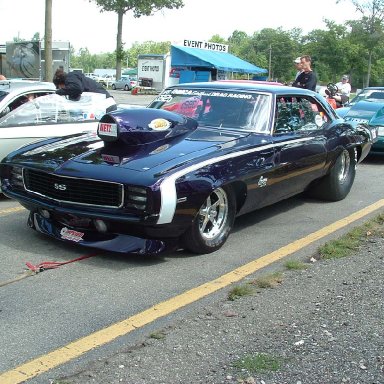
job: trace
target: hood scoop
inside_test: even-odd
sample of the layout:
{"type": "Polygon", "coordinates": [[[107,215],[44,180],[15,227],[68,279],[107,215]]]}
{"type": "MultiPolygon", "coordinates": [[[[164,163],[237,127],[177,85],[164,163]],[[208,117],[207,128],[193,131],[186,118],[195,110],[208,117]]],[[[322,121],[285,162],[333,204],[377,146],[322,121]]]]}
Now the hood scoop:
{"type": "Polygon", "coordinates": [[[198,124],[195,120],[186,117],[179,114],[164,110],[148,108],[136,108],[132,109],[118,110],[107,114],[102,117],[99,123],[97,133],[100,138],[106,143],[122,143],[130,145],[135,145],[146,144],[192,132],[197,128],[198,124]]]}

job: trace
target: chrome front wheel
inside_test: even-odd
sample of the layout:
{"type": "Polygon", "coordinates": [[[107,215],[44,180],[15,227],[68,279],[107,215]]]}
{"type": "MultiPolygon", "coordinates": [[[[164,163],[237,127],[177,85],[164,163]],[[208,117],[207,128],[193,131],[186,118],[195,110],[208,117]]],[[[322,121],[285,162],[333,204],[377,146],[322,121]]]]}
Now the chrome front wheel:
{"type": "Polygon", "coordinates": [[[234,193],[231,187],[227,186],[218,188],[212,191],[200,208],[191,226],[182,237],[185,248],[195,253],[210,253],[220,248],[226,241],[232,228],[236,211],[236,201],[234,193]]]}

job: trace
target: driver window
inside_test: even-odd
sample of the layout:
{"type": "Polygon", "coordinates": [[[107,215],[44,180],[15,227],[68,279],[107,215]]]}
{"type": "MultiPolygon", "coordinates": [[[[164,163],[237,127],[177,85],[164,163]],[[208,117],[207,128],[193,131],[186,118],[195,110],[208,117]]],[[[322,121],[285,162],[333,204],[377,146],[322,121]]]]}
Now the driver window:
{"type": "Polygon", "coordinates": [[[329,121],[329,117],[318,102],[314,99],[307,97],[286,96],[280,97],[278,96],[276,100],[274,133],[279,134],[293,132],[302,132],[315,131],[321,129],[326,122],[329,121]]]}

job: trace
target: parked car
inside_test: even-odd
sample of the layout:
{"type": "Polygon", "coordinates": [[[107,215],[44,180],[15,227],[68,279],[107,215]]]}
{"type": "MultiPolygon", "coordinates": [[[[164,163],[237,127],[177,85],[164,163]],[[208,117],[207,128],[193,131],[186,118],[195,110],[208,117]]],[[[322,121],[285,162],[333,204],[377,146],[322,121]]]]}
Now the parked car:
{"type": "Polygon", "coordinates": [[[371,118],[368,124],[372,127],[376,127],[377,129],[377,138],[374,142],[371,148],[370,154],[379,155],[384,155],[384,108],[381,109],[381,110],[376,113],[374,117],[371,118]]]}
{"type": "MultiPolygon", "coordinates": [[[[338,116],[344,117],[348,114],[352,107],[361,101],[368,101],[377,104],[384,104],[384,87],[368,87],[363,89],[344,107],[337,110],[338,116]]],[[[355,112],[350,114],[355,115],[355,112]]],[[[364,119],[366,121],[365,116],[364,119]]]]}
{"type": "Polygon", "coordinates": [[[132,75],[134,76],[130,76],[130,81],[132,88],[136,87],[138,84],[138,79],[136,75],[132,75]]]}
{"type": "Polygon", "coordinates": [[[236,217],[305,191],[312,196],[325,200],[336,201],[346,197],[353,185],[357,164],[365,158],[370,149],[375,131],[371,131],[364,125],[350,125],[339,118],[324,98],[314,92],[292,87],[234,82],[211,82],[205,83],[181,84],[164,89],[147,108],[120,110],[103,115],[99,123],[97,136],[79,134],[69,138],[56,138],[24,147],[7,156],[0,165],[0,173],[3,192],[20,203],[30,211],[28,223],[31,228],[59,240],[112,251],[145,254],[156,254],[182,247],[189,251],[203,254],[218,250],[228,238],[236,217]]]}
{"type": "Polygon", "coordinates": [[[54,94],[39,97],[18,107],[0,119],[0,159],[2,159],[9,153],[22,146],[35,141],[52,137],[64,137],[64,136],[85,131],[91,131],[96,132],[99,120],[106,112],[106,104],[107,100],[104,95],[96,93],[83,93],[79,101],[71,101],[65,97],[54,94]]]}
{"type": "Polygon", "coordinates": [[[95,80],[101,84],[106,87],[108,87],[115,81],[115,77],[114,76],[105,74],[106,75],[100,76],[96,79],[95,80]]]}
{"type": "Polygon", "coordinates": [[[111,88],[114,90],[118,89],[122,89],[126,91],[128,91],[132,90],[133,86],[132,86],[130,77],[128,76],[122,76],[120,80],[114,80],[111,84],[111,88]]]}
{"type": "Polygon", "coordinates": [[[98,78],[98,76],[96,74],[92,73],[85,73],[84,75],[87,77],[92,78],[90,79],[97,80],[98,78]]]}
{"type": "Polygon", "coordinates": [[[28,101],[31,95],[35,98],[41,96],[53,93],[57,90],[53,83],[27,80],[0,80],[0,117],[5,115],[11,111],[28,101]]]}
{"type": "Polygon", "coordinates": [[[351,123],[364,123],[369,125],[378,129],[378,135],[371,149],[371,154],[384,154],[384,117],[383,119],[384,111],[384,87],[369,87],[364,89],[356,95],[346,107],[337,110],[338,115],[342,116],[347,121],[351,123]]]}

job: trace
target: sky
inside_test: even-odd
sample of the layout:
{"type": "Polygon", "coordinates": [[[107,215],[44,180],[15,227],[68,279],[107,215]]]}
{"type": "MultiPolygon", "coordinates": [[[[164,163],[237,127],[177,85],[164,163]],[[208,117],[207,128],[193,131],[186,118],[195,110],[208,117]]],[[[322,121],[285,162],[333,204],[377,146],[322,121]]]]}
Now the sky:
{"type": "MultiPolygon", "coordinates": [[[[349,0],[343,0],[336,5],[336,0],[313,0],[309,2],[294,2],[283,0],[269,0],[265,2],[254,0],[237,0],[233,1],[215,0],[184,0],[185,7],[175,10],[162,10],[151,16],[134,19],[131,12],[124,15],[123,28],[123,41],[127,50],[136,42],[141,43],[147,41],[167,41],[176,42],[184,39],[208,41],[215,33],[226,39],[236,30],[242,31],[250,35],[264,28],[281,28],[286,31],[296,27],[306,32],[316,29],[325,29],[324,19],[329,19],[341,24],[348,20],[361,18],[349,0]],[[305,8],[305,12],[299,8],[305,8]]],[[[84,0],[53,0],[52,36],[54,41],[69,41],[77,53],[80,48],[87,48],[93,54],[104,52],[112,52],[116,49],[117,15],[112,12],[101,12],[95,3],[84,0]]],[[[44,37],[45,0],[0,0],[0,45],[17,37],[28,40],[37,32],[44,37]]]]}

